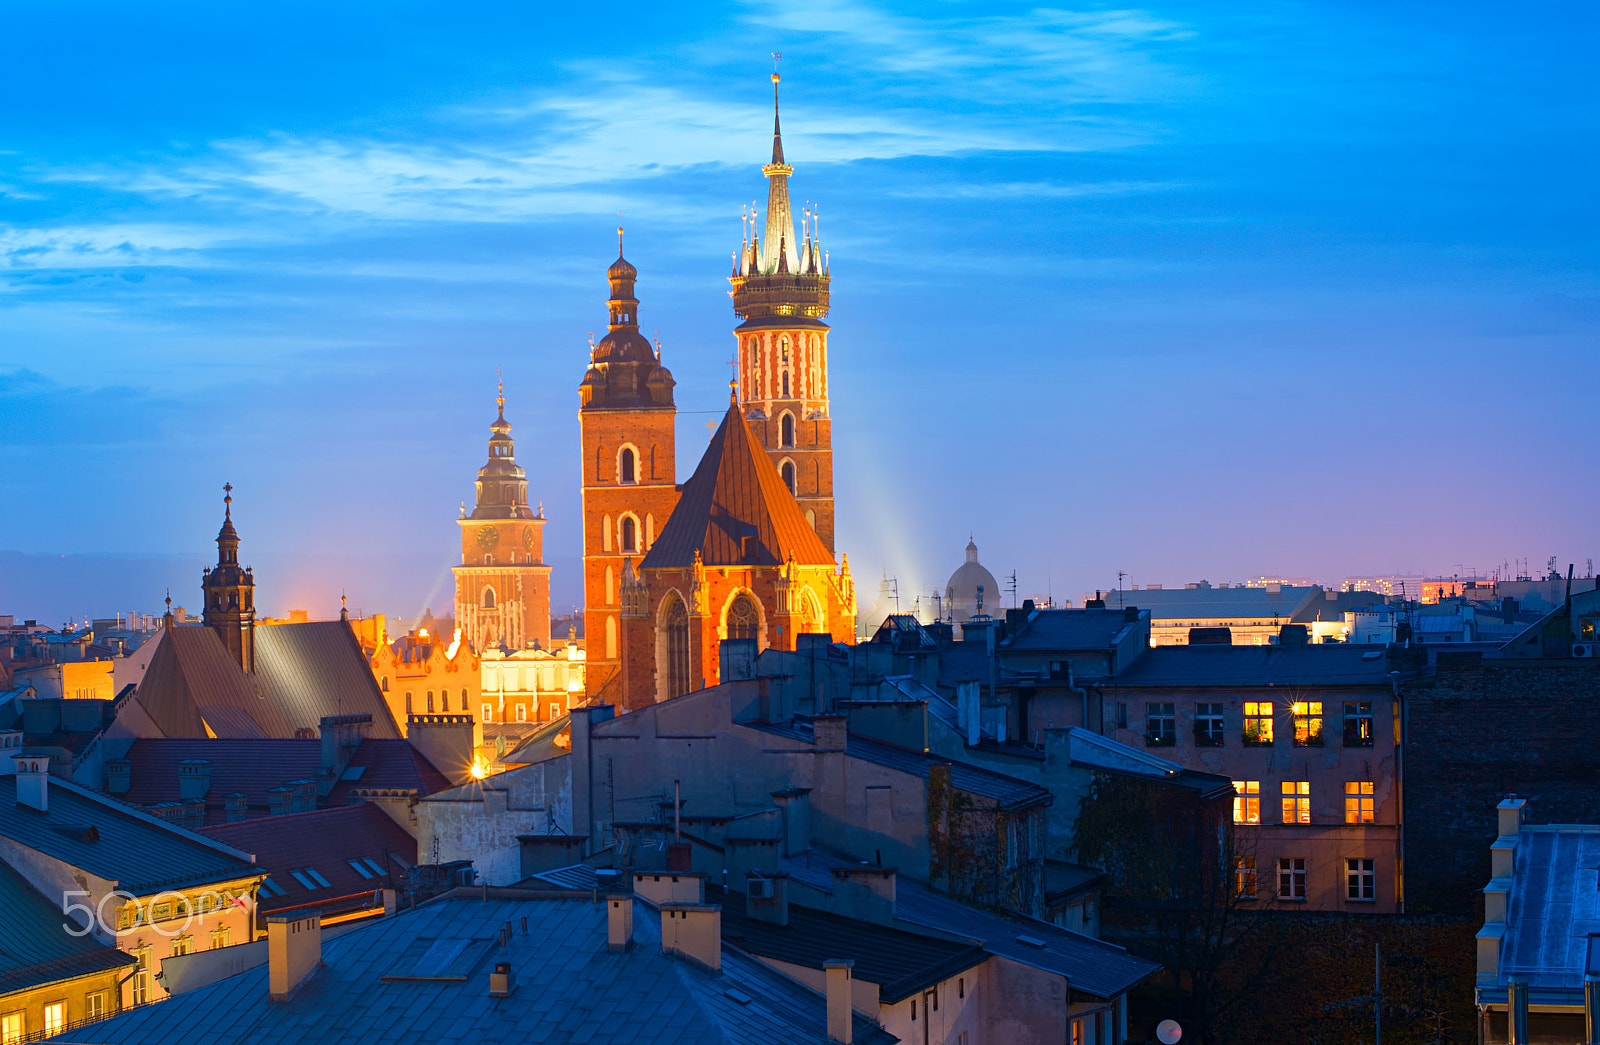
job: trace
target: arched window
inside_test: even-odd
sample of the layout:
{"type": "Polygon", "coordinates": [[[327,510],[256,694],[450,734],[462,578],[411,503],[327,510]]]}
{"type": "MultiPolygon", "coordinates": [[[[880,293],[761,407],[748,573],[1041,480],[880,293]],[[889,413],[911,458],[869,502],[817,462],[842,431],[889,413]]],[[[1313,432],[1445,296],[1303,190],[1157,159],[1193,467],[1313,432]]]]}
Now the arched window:
{"type": "Polygon", "coordinates": [[[782,374],[781,380],[782,382],[782,398],[786,399],[790,397],[790,377],[789,373],[786,369],[782,374]]]}
{"type": "Polygon", "coordinates": [[[463,712],[467,711],[469,704],[469,692],[464,688],[461,692],[461,708],[463,712]]]}
{"type": "Polygon", "coordinates": [[[442,690],[440,694],[441,700],[441,713],[449,713],[449,699],[448,690],[442,690]]]}
{"type": "Polygon", "coordinates": [[[626,553],[636,552],[637,526],[635,519],[631,516],[624,516],[621,522],[621,550],[626,553]]]}
{"type": "Polygon", "coordinates": [[[645,551],[654,544],[655,535],[654,530],[653,514],[647,514],[645,522],[645,551]]]}
{"type": "Polygon", "coordinates": [[[670,594],[663,614],[662,625],[665,653],[665,698],[670,699],[689,692],[689,636],[688,617],[683,601],[675,594],[670,594]]]}
{"type": "Polygon", "coordinates": [[[611,519],[609,515],[604,515],[601,522],[602,551],[608,552],[612,551],[611,519]]]}
{"type": "Polygon", "coordinates": [[[796,482],[795,467],[792,461],[785,460],[781,467],[781,474],[783,481],[791,494],[796,494],[796,482]]]}
{"type": "Polygon", "coordinates": [[[486,609],[493,609],[496,605],[496,599],[494,591],[492,587],[487,587],[483,590],[482,603],[482,607],[486,609]]]}
{"type": "Polygon", "coordinates": [[[814,531],[816,528],[816,514],[814,509],[806,509],[806,518],[808,523],[814,531]]]}
{"type": "Polygon", "coordinates": [[[621,483],[634,483],[636,479],[635,453],[631,448],[626,448],[621,451],[619,472],[621,483]]]}
{"type": "Polygon", "coordinates": [[[786,336],[781,339],[781,361],[786,364],[789,362],[789,349],[790,343],[788,337],[786,336]]]}
{"type": "Polygon", "coordinates": [[[615,659],[617,655],[617,622],[615,617],[607,617],[606,624],[605,646],[607,659],[615,659]]]}
{"type": "Polygon", "coordinates": [[[413,694],[408,690],[405,694],[405,709],[408,716],[413,713],[413,694]]]}
{"type": "Polygon", "coordinates": [[[389,690],[389,681],[387,676],[383,676],[380,681],[380,685],[381,691],[387,693],[389,690]]]}
{"type": "Polygon", "coordinates": [[[751,596],[746,593],[741,593],[732,601],[727,612],[726,629],[727,639],[759,639],[760,616],[758,607],[751,596]]]}
{"type": "Polygon", "coordinates": [[[485,702],[482,706],[481,720],[486,723],[493,723],[493,706],[485,702]]]}
{"type": "Polygon", "coordinates": [[[607,565],[605,575],[605,604],[609,606],[614,603],[614,585],[615,581],[612,567],[607,565]]]}
{"type": "Polygon", "coordinates": [[[795,447],[795,433],[794,416],[786,411],[781,418],[781,446],[786,448],[795,447]]]}
{"type": "Polygon", "coordinates": [[[434,701],[434,691],[427,691],[426,696],[426,707],[427,713],[431,714],[435,712],[434,701]]]}

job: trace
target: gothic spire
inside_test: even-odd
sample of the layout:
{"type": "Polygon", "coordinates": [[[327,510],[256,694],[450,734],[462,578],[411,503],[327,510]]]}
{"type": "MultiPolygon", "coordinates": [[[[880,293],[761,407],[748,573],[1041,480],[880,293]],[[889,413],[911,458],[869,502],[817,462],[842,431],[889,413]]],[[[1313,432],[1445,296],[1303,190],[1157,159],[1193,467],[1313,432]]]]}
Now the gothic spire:
{"type": "Polygon", "coordinates": [[[765,232],[762,241],[761,270],[762,274],[771,274],[781,270],[793,272],[799,269],[794,253],[795,236],[787,182],[787,177],[793,173],[793,168],[785,163],[782,148],[778,93],[779,75],[775,70],[772,76],[774,92],[774,133],[772,162],[762,168],[763,174],[770,180],[765,232]]]}

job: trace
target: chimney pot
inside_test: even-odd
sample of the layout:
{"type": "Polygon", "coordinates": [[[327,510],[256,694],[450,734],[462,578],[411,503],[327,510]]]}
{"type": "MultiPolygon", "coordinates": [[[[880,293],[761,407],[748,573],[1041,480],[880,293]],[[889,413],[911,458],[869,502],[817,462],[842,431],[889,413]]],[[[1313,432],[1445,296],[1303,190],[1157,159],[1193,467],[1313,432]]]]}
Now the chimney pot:
{"type": "Polygon", "coordinates": [[[493,997],[509,997],[513,984],[511,972],[511,964],[507,962],[498,962],[494,966],[490,976],[489,994],[493,997]]]}
{"type": "Polygon", "coordinates": [[[48,770],[50,757],[46,755],[26,755],[18,754],[12,756],[15,779],[17,804],[48,813],[48,770]]]}

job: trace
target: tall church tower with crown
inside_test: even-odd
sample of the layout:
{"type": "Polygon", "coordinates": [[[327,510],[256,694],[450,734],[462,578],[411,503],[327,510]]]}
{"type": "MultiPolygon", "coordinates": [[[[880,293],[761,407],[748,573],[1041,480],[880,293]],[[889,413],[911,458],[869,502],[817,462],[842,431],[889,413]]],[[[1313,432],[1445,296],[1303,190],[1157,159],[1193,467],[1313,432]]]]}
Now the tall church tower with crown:
{"type": "Polygon", "coordinates": [[[487,462],[477,473],[475,505],[469,514],[464,505],[458,523],[461,529],[461,564],[452,568],[456,583],[455,617],[462,634],[479,653],[501,644],[515,651],[538,644],[548,649],[550,641],[550,571],[542,559],[543,513],[528,506],[526,471],[515,462],[512,426],[505,418],[503,388],[497,396],[498,415],[491,425],[487,462]]]}
{"type": "Polygon", "coordinates": [[[254,582],[252,568],[240,568],[238,561],[239,537],[231,520],[231,484],[225,484],[225,519],[217,538],[218,563],[203,572],[202,583],[204,598],[203,623],[215,632],[230,655],[247,674],[254,671],[254,582]]]}
{"type": "Polygon", "coordinates": [[[834,551],[835,528],[828,365],[829,272],[825,253],[821,250],[814,214],[803,213],[797,240],[787,183],[794,168],[785,162],[778,113],[778,73],[773,72],[774,126],[771,162],[761,169],[769,184],[764,228],[753,213],[747,219],[745,237],[730,278],[734,313],[743,321],[735,330],[738,346],[739,386],[743,415],[829,553],[834,551]]]}
{"type": "Polygon", "coordinates": [[[618,259],[607,269],[609,331],[591,350],[589,367],[579,389],[582,454],[582,499],[586,672],[590,697],[615,701],[620,669],[620,597],[623,575],[641,560],[676,507],[674,379],[648,341],[639,332],[635,286],[638,272],[623,256],[620,228],[618,259]]]}

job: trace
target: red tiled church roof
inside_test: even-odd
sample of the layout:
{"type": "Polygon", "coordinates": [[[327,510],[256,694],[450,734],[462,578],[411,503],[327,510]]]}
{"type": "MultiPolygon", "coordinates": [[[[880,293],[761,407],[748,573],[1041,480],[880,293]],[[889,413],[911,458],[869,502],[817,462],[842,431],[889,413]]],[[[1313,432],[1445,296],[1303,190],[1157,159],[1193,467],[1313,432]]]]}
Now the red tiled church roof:
{"type": "Polygon", "coordinates": [[[798,564],[831,565],[835,562],[754,436],[734,401],[691,479],[683,487],[677,506],[641,565],[641,569],[691,567],[697,550],[704,565],[781,565],[792,557],[798,564]]]}

